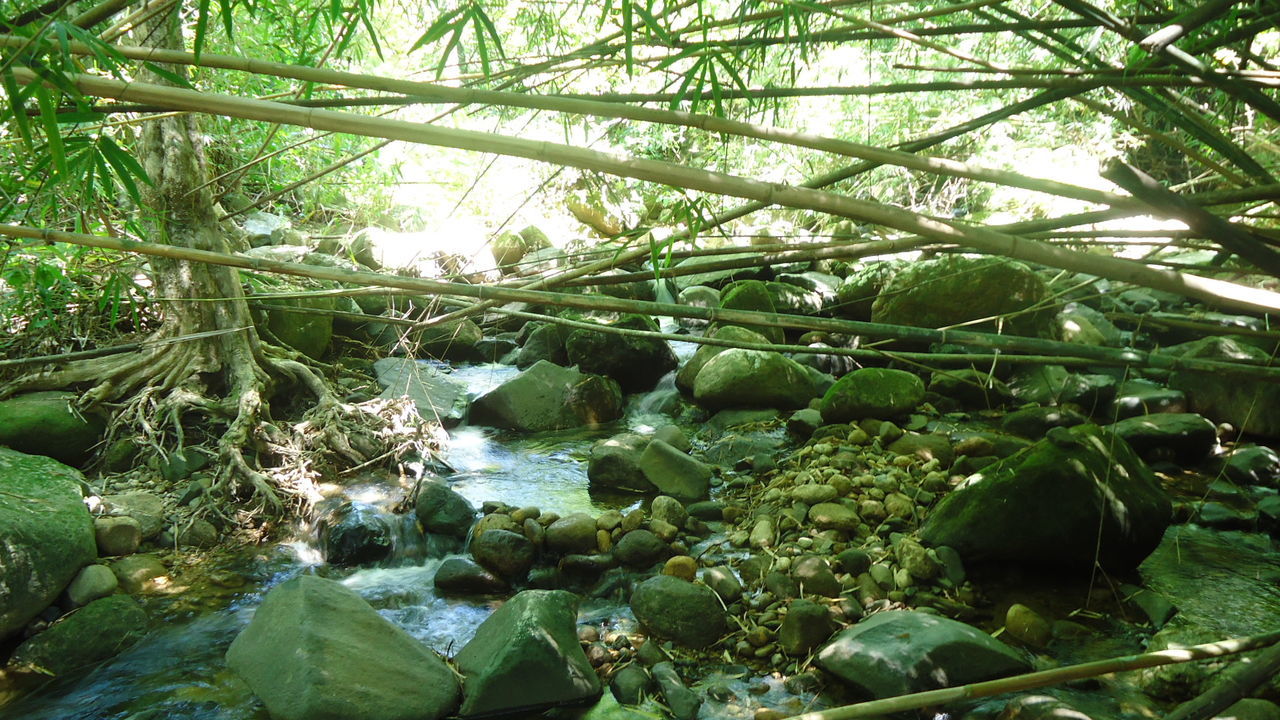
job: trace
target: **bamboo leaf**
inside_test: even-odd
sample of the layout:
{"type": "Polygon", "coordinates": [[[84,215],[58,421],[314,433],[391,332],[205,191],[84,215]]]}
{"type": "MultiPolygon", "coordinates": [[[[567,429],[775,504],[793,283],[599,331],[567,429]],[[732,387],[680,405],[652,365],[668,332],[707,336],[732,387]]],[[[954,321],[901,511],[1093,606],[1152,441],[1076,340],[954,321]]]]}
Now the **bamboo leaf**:
{"type": "Polygon", "coordinates": [[[456,31],[455,19],[465,8],[459,7],[443,14],[435,20],[410,48],[410,52],[426,45],[437,41],[445,36],[451,30],[456,31]]]}
{"type": "Polygon", "coordinates": [[[39,86],[36,97],[41,119],[46,137],[48,151],[52,159],[55,174],[62,178],[67,175],[66,157],[57,117],[57,103],[46,87],[39,86]]]}
{"type": "Polygon", "coordinates": [[[30,149],[33,141],[30,125],[24,105],[24,90],[30,89],[20,87],[14,78],[11,66],[5,66],[2,75],[2,80],[8,102],[5,113],[11,116],[25,146],[30,149]]]}
{"type": "Polygon", "coordinates": [[[143,66],[150,71],[179,87],[187,89],[194,89],[189,80],[180,74],[165,69],[153,63],[146,62],[143,66]]]}
{"type": "Polygon", "coordinates": [[[198,63],[202,53],[206,37],[211,4],[210,0],[199,0],[197,8],[196,22],[194,36],[193,53],[198,63]]]}

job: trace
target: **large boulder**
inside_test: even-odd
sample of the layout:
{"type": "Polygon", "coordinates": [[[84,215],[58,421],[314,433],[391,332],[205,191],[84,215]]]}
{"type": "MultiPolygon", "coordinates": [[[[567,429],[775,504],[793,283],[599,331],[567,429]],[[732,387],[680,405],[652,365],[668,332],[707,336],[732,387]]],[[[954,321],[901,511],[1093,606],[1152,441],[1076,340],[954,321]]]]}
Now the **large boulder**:
{"type": "Polygon", "coordinates": [[[630,603],[635,617],[656,635],[692,647],[704,647],[718,640],[727,630],[727,615],[714,591],[704,585],[696,584],[668,575],[657,575],[635,586],[630,603]]]}
{"type": "MultiPolygon", "coordinates": [[[[750,311],[775,314],[777,310],[765,283],[758,280],[739,280],[722,289],[720,308],[726,309],[750,311]]],[[[751,326],[751,329],[763,335],[774,343],[781,343],[785,339],[783,329],[779,327],[751,326]]]]}
{"type": "Polygon", "coordinates": [[[457,320],[430,326],[415,331],[410,337],[417,355],[465,361],[478,359],[479,355],[476,347],[483,337],[482,331],[476,323],[466,317],[457,320]]]}
{"type": "Polygon", "coordinates": [[[649,437],[633,433],[625,433],[598,441],[592,446],[588,460],[587,475],[589,483],[592,488],[644,493],[656,491],[656,487],[646,477],[640,462],[641,456],[650,441],[649,437]]]}
{"type": "Polygon", "coordinates": [[[645,477],[659,492],[686,501],[693,501],[704,499],[708,493],[712,471],[710,466],[695,459],[671,445],[660,439],[653,439],[648,444],[639,458],[639,466],[645,477]]]}
{"type": "Polygon", "coordinates": [[[916,611],[890,611],[876,614],[837,634],[817,655],[818,664],[863,695],[879,699],[994,679],[1029,671],[1031,667],[1015,651],[980,630],[960,622],[916,611]]]}
{"type": "Polygon", "coordinates": [[[92,447],[101,441],[105,428],[103,419],[95,415],[82,415],[71,406],[76,394],[56,391],[44,391],[19,395],[0,402],[0,444],[24,453],[47,456],[71,465],[79,465],[86,460],[92,447]]]}
{"type": "Polygon", "coordinates": [[[358,594],[337,582],[305,574],[280,585],[267,594],[248,626],[235,638],[226,654],[227,664],[261,698],[273,720],[434,720],[450,714],[457,706],[460,690],[453,672],[440,656],[378,613],[358,594]]]}
{"type": "Polygon", "coordinates": [[[420,486],[415,509],[417,517],[427,531],[465,539],[475,517],[475,509],[469,501],[440,481],[428,480],[420,486]]]}
{"type": "Polygon", "coordinates": [[[358,502],[344,502],[321,514],[317,527],[322,552],[326,561],[333,565],[344,566],[375,562],[385,559],[392,551],[394,540],[394,532],[385,515],[372,505],[358,502]]]}
{"type": "Polygon", "coordinates": [[[823,396],[820,408],[823,418],[829,424],[856,421],[869,417],[890,418],[905,415],[915,408],[924,399],[925,387],[922,380],[914,374],[898,370],[878,368],[865,368],[848,374],[838,380],[823,396]]]}
{"type": "Polygon", "coordinates": [[[698,373],[694,383],[694,397],[700,403],[710,408],[741,407],[793,409],[805,407],[816,394],[815,384],[809,372],[798,363],[777,352],[739,349],[729,349],[712,357],[698,373]]]}
{"type": "MultiPolygon", "coordinates": [[[[584,372],[607,376],[617,381],[625,393],[650,391],[662,376],[677,368],[677,358],[667,341],[657,338],[579,329],[570,334],[565,344],[568,361],[584,372]]],[[[641,315],[627,315],[610,326],[616,328],[652,332],[659,332],[659,327],[651,318],[641,315]]]]}
{"type": "Polygon", "coordinates": [[[860,321],[870,321],[872,314],[872,307],[882,288],[902,265],[894,262],[875,262],[858,268],[850,273],[844,278],[836,289],[836,303],[829,309],[836,315],[860,321]]]}
{"type": "Polygon", "coordinates": [[[94,524],[80,492],[81,476],[79,472],[47,457],[26,454],[0,447],[0,549],[0,640],[20,629],[50,604],[82,568],[97,557],[94,524]]]}
{"type": "MultiPolygon", "coordinates": [[[[1280,437],[1280,385],[1257,379],[1216,372],[1180,370],[1170,375],[1169,386],[1186,393],[1192,410],[1216,422],[1227,422],[1245,432],[1273,438],[1280,437]]],[[[1257,363],[1264,366],[1271,362],[1268,353],[1229,337],[1209,337],[1169,350],[1179,353],[1183,358],[1257,363]]]]}
{"type": "Polygon", "coordinates": [[[529,253],[553,247],[546,235],[536,226],[531,225],[518,232],[506,232],[502,233],[492,241],[491,247],[494,258],[499,269],[505,274],[516,274],[519,270],[517,264],[529,253]]]}
{"type": "Polygon", "coordinates": [[[578,642],[576,628],[578,597],[565,591],[527,590],[514,596],[479,626],[474,637],[453,659],[465,678],[465,695],[458,714],[462,717],[483,716],[514,712],[535,712],[549,707],[593,701],[600,696],[602,688],[598,677],[578,642]]]}
{"type": "Polygon", "coordinates": [[[472,404],[470,418],[472,423],[530,432],[564,429],[585,425],[598,425],[622,417],[622,392],[617,382],[609,378],[583,373],[575,369],[561,367],[546,361],[539,361],[530,368],[476,399],[472,404]]]}
{"type": "MultiPolygon", "coordinates": [[[[885,283],[873,305],[872,322],[938,328],[1000,316],[1009,316],[1002,324],[1003,331],[1035,335],[1045,324],[1045,313],[1022,313],[1047,298],[1047,288],[1040,276],[1022,263],[994,257],[970,258],[957,255],[949,255],[904,266],[885,283]]],[[[992,323],[985,323],[979,328],[985,328],[992,323]]]]}
{"type": "Polygon", "coordinates": [[[433,363],[400,357],[390,357],[377,360],[373,366],[379,384],[383,389],[381,398],[394,398],[406,396],[413,400],[420,416],[429,420],[436,420],[446,427],[454,426],[466,418],[469,403],[466,385],[450,376],[433,363]]]}
{"type": "Polygon", "coordinates": [[[563,325],[537,322],[530,324],[531,329],[522,330],[520,334],[522,345],[515,354],[514,364],[521,368],[527,368],[543,360],[559,365],[568,365],[566,346],[567,337],[573,329],[563,325]]]}
{"type": "MultiPolygon", "coordinates": [[[[677,275],[673,280],[679,290],[701,285],[716,288],[733,279],[743,279],[760,277],[764,270],[758,263],[735,268],[677,275]]],[[[674,267],[684,271],[695,269],[701,265],[708,265],[739,260],[758,261],[758,254],[752,252],[723,255],[690,257],[677,262],[674,267]]]]}
{"type": "MultiPolygon", "coordinates": [[[[718,345],[702,344],[677,372],[676,379],[677,387],[691,394],[694,390],[695,381],[702,368],[715,356],[728,350],[728,347],[718,345]]],[[[722,326],[712,330],[707,337],[746,343],[768,344],[769,340],[763,335],[753,330],[734,326],[722,326]]]]}
{"type": "Polygon", "coordinates": [[[14,652],[10,662],[19,666],[27,666],[52,675],[62,675],[112,657],[133,645],[147,633],[148,617],[139,604],[129,595],[116,595],[95,600],[60,620],[45,630],[22,643],[14,652]]]}
{"type": "Polygon", "coordinates": [[[1207,458],[1217,444],[1217,432],[1214,424],[1202,416],[1194,413],[1158,413],[1123,419],[1107,427],[1126,441],[1141,456],[1150,458],[1161,457],[1170,458],[1187,465],[1195,464],[1207,458]]]}
{"type": "Polygon", "coordinates": [[[946,545],[958,551],[967,563],[1008,563],[1039,571],[1051,571],[1056,568],[1089,569],[1097,561],[1110,572],[1132,570],[1158,545],[1171,516],[1171,502],[1152,473],[1123,440],[1095,425],[1082,425],[1072,428],[1053,428],[1045,439],[983,470],[946,496],[931,513],[920,531],[922,539],[933,546],[946,545]]]}

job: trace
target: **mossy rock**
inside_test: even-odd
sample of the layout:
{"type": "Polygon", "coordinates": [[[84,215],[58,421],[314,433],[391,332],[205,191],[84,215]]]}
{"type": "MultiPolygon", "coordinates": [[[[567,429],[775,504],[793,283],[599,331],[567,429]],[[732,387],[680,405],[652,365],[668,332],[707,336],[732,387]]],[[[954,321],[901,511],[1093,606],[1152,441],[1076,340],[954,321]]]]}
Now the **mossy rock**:
{"type": "MultiPolygon", "coordinates": [[[[777,310],[766,284],[757,280],[742,280],[730,284],[722,290],[720,307],[724,309],[739,310],[776,314],[777,310]]],[[[781,343],[785,340],[783,328],[761,326],[745,326],[749,329],[764,335],[771,343],[781,343]]]]}
{"type": "Polygon", "coordinates": [[[925,392],[924,382],[917,376],[905,371],[880,368],[865,368],[848,374],[838,380],[825,394],[819,408],[826,423],[843,423],[871,417],[882,418],[900,417],[908,413],[923,401],[925,392]]]}
{"type": "Polygon", "coordinates": [[[992,329],[998,326],[1004,331],[1024,335],[1037,335],[1047,332],[1051,309],[1023,312],[1047,299],[1047,288],[1041,276],[1022,263],[993,257],[971,258],[960,256],[947,256],[908,265],[897,272],[883,287],[872,308],[872,322],[938,328],[981,320],[981,325],[967,325],[966,329],[992,329]],[[1003,322],[985,320],[998,317],[1006,318],[1003,322]]]}

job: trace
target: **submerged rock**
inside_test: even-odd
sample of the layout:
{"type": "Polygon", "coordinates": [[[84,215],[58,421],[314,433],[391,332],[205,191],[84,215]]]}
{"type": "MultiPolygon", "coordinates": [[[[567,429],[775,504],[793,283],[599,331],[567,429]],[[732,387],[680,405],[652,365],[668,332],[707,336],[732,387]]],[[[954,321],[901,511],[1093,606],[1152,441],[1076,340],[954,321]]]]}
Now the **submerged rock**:
{"type": "Polygon", "coordinates": [[[304,574],[280,585],[267,594],[248,626],[234,639],[226,655],[228,666],[247,682],[275,720],[434,720],[450,714],[457,705],[460,692],[454,673],[436,653],[379,614],[355,592],[334,581],[304,574]]]}
{"type": "Polygon", "coordinates": [[[532,367],[476,399],[471,406],[470,422],[529,432],[564,429],[586,425],[598,425],[622,417],[622,394],[617,382],[611,379],[558,366],[546,361],[538,361],[532,367]]]}

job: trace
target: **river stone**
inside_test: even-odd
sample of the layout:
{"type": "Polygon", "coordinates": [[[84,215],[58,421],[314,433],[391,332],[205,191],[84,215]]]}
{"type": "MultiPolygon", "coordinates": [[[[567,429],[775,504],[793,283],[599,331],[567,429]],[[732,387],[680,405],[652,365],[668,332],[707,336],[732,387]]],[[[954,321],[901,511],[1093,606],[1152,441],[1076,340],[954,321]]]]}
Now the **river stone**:
{"type": "Polygon", "coordinates": [[[141,527],[137,520],[126,516],[109,516],[96,518],[94,522],[94,533],[99,555],[104,557],[128,555],[136,551],[141,543],[142,536],[141,527]]]}
{"type": "Polygon", "coordinates": [[[547,527],[545,537],[546,546],[552,551],[562,554],[591,554],[598,550],[597,533],[597,524],[595,518],[585,513],[574,513],[556,520],[547,527]]]}
{"type": "Polygon", "coordinates": [[[1088,418],[1074,409],[1064,407],[1051,406],[1047,407],[1028,407],[1006,414],[1001,421],[1001,430],[1028,439],[1040,439],[1051,429],[1057,427],[1073,427],[1088,422],[1088,418]]]}
{"type": "Polygon", "coordinates": [[[476,399],[471,406],[470,419],[472,423],[530,432],[565,429],[586,425],[600,425],[622,416],[622,394],[617,382],[610,378],[582,373],[575,369],[561,367],[541,359],[528,369],[476,399]]]}
{"type": "Polygon", "coordinates": [[[428,420],[436,420],[446,427],[456,426],[466,417],[469,404],[466,385],[443,372],[434,363],[399,357],[389,357],[375,361],[373,367],[379,384],[383,389],[380,397],[387,398],[409,397],[414,403],[420,416],[428,420]]]}
{"type": "Polygon", "coordinates": [[[1255,445],[1239,445],[1220,458],[1222,471],[1227,479],[1237,484],[1276,487],[1280,480],[1280,454],[1270,447],[1255,445]]]}
{"type": "Polygon", "coordinates": [[[507,583],[494,574],[467,558],[453,557],[444,560],[437,569],[433,579],[433,584],[437,591],[447,595],[482,595],[506,593],[509,589],[507,583]]]}
{"type": "Polygon", "coordinates": [[[798,599],[790,603],[787,614],[778,630],[778,643],[783,652],[793,656],[806,656],[815,648],[828,640],[835,629],[835,624],[826,607],[808,600],[798,599]]]}
{"type": "Polygon", "coordinates": [[[134,599],[123,594],[95,600],[59,620],[47,629],[25,641],[14,652],[10,662],[19,666],[28,665],[55,676],[65,674],[112,657],[133,645],[147,633],[148,616],[134,599]]]}
{"type": "Polygon", "coordinates": [[[790,490],[790,494],[793,499],[808,505],[833,502],[840,494],[833,486],[825,484],[809,484],[796,486],[790,490]]]}
{"type": "Polygon", "coordinates": [[[626,705],[637,705],[641,703],[645,694],[649,692],[653,685],[653,681],[648,671],[638,664],[632,663],[626,665],[615,673],[610,681],[610,688],[617,702],[626,705]]]}
{"type": "Polygon", "coordinates": [[[716,593],[725,604],[731,604],[742,598],[744,590],[742,583],[729,567],[721,565],[706,568],[701,571],[701,580],[716,593]]]}
{"type": "Polygon", "coordinates": [[[102,499],[110,514],[128,516],[136,520],[139,524],[143,540],[151,540],[163,530],[167,514],[163,499],[151,493],[137,491],[106,496],[102,499]]]}
{"type": "Polygon", "coordinates": [[[734,407],[796,409],[805,407],[816,394],[816,388],[812,378],[803,366],[777,352],[731,348],[712,357],[699,371],[694,381],[693,395],[699,403],[711,409],[734,407]]]}
{"type": "Polygon", "coordinates": [[[279,585],[268,593],[247,627],[235,638],[225,656],[229,667],[247,683],[262,700],[274,720],[314,720],[318,718],[361,720],[435,720],[453,712],[459,697],[459,685],[450,667],[434,652],[374,610],[363,598],[340,583],[310,575],[302,575],[279,585]]]}
{"type": "MultiPolygon", "coordinates": [[[[758,280],[748,279],[733,282],[721,289],[720,308],[727,309],[759,312],[772,314],[778,312],[765,283],[758,280]]],[[[785,339],[783,329],[779,327],[753,326],[750,329],[763,335],[772,343],[782,343],[785,339]]]]}
{"type": "Polygon", "coordinates": [[[954,399],[966,407],[981,408],[999,408],[1012,400],[1012,392],[1004,382],[988,373],[970,368],[933,372],[927,387],[928,391],[954,399]]]}
{"type": "Polygon", "coordinates": [[[43,391],[14,396],[0,402],[0,444],[19,452],[46,456],[70,465],[80,465],[88,459],[92,447],[101,441],[105,428],[105,421],[96,414],[84,415],[74,409],[72,404],[77,398],[77,394],[57,391],[43,391]]]}
{"type": "Polygon", "coordinates": [[[417,517],[427,531],[439,533],[459,538],[465,538],[475,516],[475,510],[471,503],[442,482],[429,480],[421,483],[415,509],[417,517]]]}
{"type": "Polygon", "coordinates": [[[814,523],[820,530],[838,530],[848,532],[856,531],[861,521],[854,511],[839,503],[819,503],[810,508],[808,515],[810,521],[814,523]]]}
{"type": "Polygon", "coordinates": [[[940,467],[949,468],[955,459],[955,452],[949,438],[945,435],[930,433],[907,433],[888,445],[887,450],[898,455],[915,457],[924,462],[932,460],[937,460],[940,467]]]}
{"type": "Polygon", "coordinates": [[[556,590],[527,590],[514,596],[479,626],[474,637],[454,658],[456,665],[465,678],[463,703],[458,713],[462,718],[513,712],[534,712],[548,707],[592,701],[601,695],[600,681],[578,642],[576,631],[578,597],[570,593],[556,590]]]}
{"type": "Polygon", "coordinates": [[[78,607],[86,605],[95,600],[111,595],[119,587],[119,582],[112,570],[104,565],[93,564],[85,567],[78,573],[67,588],[67,595],[72,605],[78,607]]]}
{"type": "Polygon", "coordinates": [[[897,417],[907,414],[924,400],[925,387],[919,377],[909,372],[880,368],[865,368],[848,374],[838,380],[823,397],[819,408],[827,424],[842,423],[861,420],[870,417],[897,417]]]}
{"type": "Polygon", "coordinates": [[[555,325],[548,323],[533,323],[528,327],[532,327],[515,356],[514,364],[521,368],[527,368],[543,360],[559,365],[567,365],[568,361],[565,346],[565,342],[571,329],[566,326],[555,325]]]}
{"type": "Polygon", "coordinates": [[[1013,650],[983,632],[963,623],[918,611],[889,611],[874,614],[838,634],[817,655],[818,665],[861,693],[877,699],[978,682],[1030,671],[1029,665],[1013,650]]]}
{"type": "MultiPolygon", "coordinates": [[[[1180,370],[1170,376],[1169,387],[1185,392],[1190,402],[1191,409],[1217,423],[1227,422],[1247,433],[1273,438],[1280,437],[1280,386],[1260,380],[1222,373],[1180,370]]],[[[1268,353],[1229,337],[1207,337],[1200,340],[1167,350],[1184,358],[1244,362],[1266,365],[1271,361],[1268,353]]]]}
{"type": "Polygon", "coordinates": [[[508,231],[499,234],[491,243],[491,249],[497,267],[505,274],[514,274],[518,268],[514,267],[527,255],[532,252],[553,247],[546,235],[535,226],[531,225],[518,233],[508,231]]]}
{"type": "Polygon", "coordinates": [[[1208,457],[1217,443],[1216,426],[1204,417],[1194,413],[1158,413],[1125,419],[1106,427],[1128,442],[1140,456],[1150,457],[1158,453],[1167,453],[1180,463],[1187,465],[1196,464],[1208,457]]]}
{"type": "Polygon", "coordinates": [[[587,474],[590,487],[643,493],[652,492],[657,489],[646,477],[640,465],[640,457],[651,438],[635,433],[623,433],[618,435],[598,441],[592,445],[588,461],[587,474]]]}
{"type": "Polygon", "coordinates": [[[648,481],[664,494],[685,501],[694,501],[706,498],[709,489],[712,472],[711,467],[693,458],[661,440],[650,440],[640,458],[640,467],[648,481]]]}
{"type": "MultiPolygon", "coordinates": [[[[415,329],[410,334],[408,340],[415,355],[463,361],[475,360],[479,357],[476,347],[483,337],[482,329],[473,320],[462,318],[441,324],[415,329]]],[[[399,328],[393,328],[398,333],[403,331],[399,328]]]]}
{"type": "Polygon", "coordinates": [[[637,529],[623,535],[613,550],[614,555],[622,564],[635,568],[646,568],[661,560],[665,559],[670,553],[670,549],[666,542],[650,531],[642,529],[637,529]]]}
{"type": "Polygon", "coordinates": [[[523,581],[535,562],[536,549],[532,541],[522,533],[499,529],[484,532],[475,536],[470,543],[470,550],[477,563],[505,579],[518,582],[523,581]]]}
{"type": "Polygon", "coordinates": [[[856,320],[867,321],[871,320],[873,304],[885,284],[904,263],[885,261],[864,264],[852,271],[843,279],[836,289],[836,303],[831,309],[836,315],[856,320]]]}
{"type": "Polygon", "coordinates": [[[326,561],[332,565],[347,566],[379,561],[390,555],[393,544],[392,529],[384,515],[376,507],[365,503],[345,502],[323,515],[319,523],[319,532],[321,549],[326,561]]]}
{"type": "Polygon", "coordinates": [[[0,548],[0,624],[0,640],[17,631],[54,601],[80,570],[97,557],[93,521],[81,495],[80,484],[83,480],[79,472],[50,458],[0,447],[0,548]]]}
{"type": "MultiPolygon", "coordinates": [[[[676,369],[679,361],[667,341],[659,338],[641,337],[578,329],[571,333],[566,341],[566,352],[569,363],[577,366],[583,372],[610,377],[617,381],[624,393],[644,392],[652,389],[665,374],[676,369]]],[[[661,329],[650,317],[632,314],[624,316],[611,326],[616,328],[655,332],[661,329]]]]}
{"type": "Polygon", "coordinates": [[[1033,647],[1046,647],[1052,639],[1052,632],[1050,623],[1032,609],[1024,605],[1015,603],[1006,611],[1005,628],[1011,636],[1033,647]]]}
{"type": "Polygon", "coordinates": [[[668,424],[660,427],[655,430],[652,438],[661,440],[684,452],[690,452],[692,448],[692,444],[689,438],[683,430],[678,425],[668,424]]]}
{"type": "Polygon", "coordinates": [[[168,568],[154,555],[136,554],[117,559],[109,564],[109,568],[116,577],[120,586],[128,594],[138,594],[152,590],[154,586],[153,580],[167,576],[168,568]]]}
{"type": "Polygon", "coordinates": [[[701,697],[686,687],[675,668],[674,663],[670,661],[662,661],[654,664],[651,669],[653,677],[659,688],[665,702],[675,720],[696,720],[702,701],[701,697]]]}
{"type": "Polygon", "coordinates": [[[895,548],[895,554],[901,567],[917,580],[928,581],[938,576],[941,570],[939,563],[929,556],[928,552],[920,543],[909,537],[903,537],[895,548]]]}
{"type": "MultiPolygon", "coordinates": [[[[1002,331],[1034,336],[1046,326],[1047,312],[1021,312],[1041,303],[1048,295],[1046,285],[1039,275],[1022,263],[994,257],[969,258],[958,255],[947,255],[935,259],[915,262],[904,266],[885,284],[873,305],[871,322],[932,328],[941,328],[999,316],[1008,316],[1000,326],[1002,331]]],[[[983,329],[993,326],[992,321],[965,329],[983,329]]]]}
{"type": "MultiPolygon", "coordinates": [[[[266,311],[266,327],[281,343],[313,359],[320,359],[328,349],[333,335],[334,317],[324,312],[314,313],[289,312],[285,310],[274,309],[266,311]]],[[[300,298],[273,298],[271,304],[308,310],[332,311],[337,309],[336,298],[319,296],[300,298]]],[[[282,290],[313,290],[323,288],[323,283],[292,278],[287,287],[278,288],[282,290]]]]}
{"type": "Polygon", "coordinates": [[[668,559],[664,565],[662,571],[662,575],[671,577],[692,583],[695,578],[697,570],[697,561],[693,558],[687,555],[678,555],[668,559]]]}
{"type": "Polygon", "coordinates": [[[807,556],[798,559],[792,569],[792,577],[804,594],[828,597],[839,597],[842,587],[825,559],[817,556],[807,556]]]}
{"type": "Polygon", "coordinates": [[[660,495],[651,500],[650,513],[653,519],[669,523],[678,528],[683,527],[688,519],[689,514],[685,507],[680,501],[673,497],[665,495],[660,495]]]}
{"type": "Polygon", "coordinates": [[[1041,572],[1056,567],[1087,570],[1098,560],[1110,573],[1131,570],[1158,545],[1171,516],[1171,502],[1152,473],[1123,440],[1092,424],[1068,429],[1056,428],[1047,438],[971,477],[964,485],[948,494],[930,513],[920,532],[921,539],[932,546],[947,545],[957,550],[967,563],[1010,563],[1041,572]]]}
{"type": "MultiPolygon", "coordinates": [[[[694,390],[696,377],[704,366],[715,356],[729,349],[723,346],[702,344],[677,372],[676,379],[676,386],[691,395],[694,390]]],[[[747,343],[768,344],[768,339],[757,331],[735,326],[720,326],[708,333],[708,337],[747,343]]]]}
{"type": "Polygon", "coordinates": [[[727,615],[715,593],[710,588],[668,575],[658,575],[638,584],[632,594],[630,604],[635,617],[656,635],[690,647],[699,648],[712,644],[727,631],[727,615]]]}

